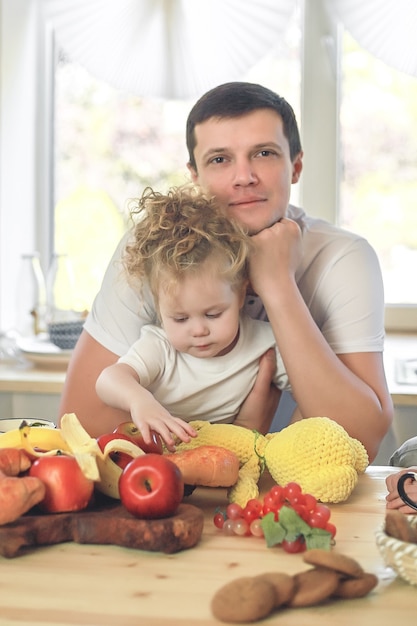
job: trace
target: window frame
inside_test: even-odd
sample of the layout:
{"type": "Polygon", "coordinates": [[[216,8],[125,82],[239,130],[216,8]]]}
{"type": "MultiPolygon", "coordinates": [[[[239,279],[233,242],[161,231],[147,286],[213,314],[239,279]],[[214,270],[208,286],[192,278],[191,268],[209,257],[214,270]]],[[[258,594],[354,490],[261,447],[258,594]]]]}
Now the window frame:
{"type": "MultiPolygon", "coordinates": [[[[50,259],[53,249],[53,58],[54,53],[53,32],[41,18],[41,0],[30,2],[26,0],[0,0],[0,234],[0,329],[7,329],[13,326],[13,300],[10,296],[16,289],[18,267],[21,253],[39,249],[42,259],[50,259]]],[[[340,178],[338,153],[339,67],[340,33],[329,20],[324,0],[301,1],[304,30],[302,57],[301,128],[304,155],[304,168],[300,183],[300,205],[308,207],[308,213],[336,223],[339,202],[338,191],[340,178]],[[315,159],[316,145],[320,145],[320,159],[315,159]]],[[[386,330],[417,331],[417,305],[386,305],[386,330]]]]}

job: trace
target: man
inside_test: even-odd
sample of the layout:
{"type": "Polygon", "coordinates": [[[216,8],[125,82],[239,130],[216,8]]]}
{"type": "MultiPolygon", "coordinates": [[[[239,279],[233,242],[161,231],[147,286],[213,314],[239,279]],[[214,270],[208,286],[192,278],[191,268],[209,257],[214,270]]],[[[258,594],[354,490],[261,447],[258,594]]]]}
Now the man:
{"type": "MultiPolygon", "coordinates": [[[[226,212],[249,228],[255,247],[250,263],[251,288],[248,293],[246,310],[254,317],[269,319],[284,362],[297,406],[292,420],[324,415],[335,420],[366,446],[371,461],[375,458],[380,444],[391,423],[393,411],[383,368],[384,314],[383,289],[380,268],[374,251],[363,238],[341,230],[321,220],[309,218],[301,209],[289,205],[291,184],[297,183],[301,175],[303,154],[297,125],[292,109],[284,99],[260,85],[236,82],[218,86],[200,98],[191,111],[187,123],[188,167],[193,181],[215,196],[226,212]]],[[[130,419],[129,415],[102,405],[95,393],[95,382],[100,372],[123,354],[138,336],[143,324],[155,321],[152,299],[127,284],[117,263],[121,253],[120,245],[113,258],[69,366],[59,412],[75,412],[93,436],[111,430],[121,421],[130,419]]],[[[242,406],[235,423],[267,432],[270,427],[278,399],[270,384],[275,365],[271,351],[262,358],[257,382],[242,406]]]]}

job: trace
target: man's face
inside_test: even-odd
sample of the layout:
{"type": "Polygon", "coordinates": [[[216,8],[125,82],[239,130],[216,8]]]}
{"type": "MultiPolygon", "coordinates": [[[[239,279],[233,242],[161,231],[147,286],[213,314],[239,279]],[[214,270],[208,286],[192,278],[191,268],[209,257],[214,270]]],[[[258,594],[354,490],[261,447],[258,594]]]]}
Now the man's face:
{"type": "Polygon", "coordinates": [[[211,118],[195,127],[196,146],[194,152],[197,170],[189,167],[193,181],[197,183],[205,190],[216,197],[227,213],[249,228],[249,232],[253,234],[273,224],[284,216],[289,202],[291,184],[297,182],[302,168],[302,152],[291,162],[288,140],[283,133],[282,119],[275,111],[268,109],[261,109],[237,118],[211,118]]]}

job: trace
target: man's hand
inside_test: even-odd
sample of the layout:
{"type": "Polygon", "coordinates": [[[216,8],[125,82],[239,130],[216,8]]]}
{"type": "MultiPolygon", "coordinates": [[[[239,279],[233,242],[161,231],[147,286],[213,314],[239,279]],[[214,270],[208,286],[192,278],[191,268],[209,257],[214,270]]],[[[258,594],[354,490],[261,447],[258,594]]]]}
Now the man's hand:
{"type": "MultiPolygon", "coordinates": [[[[386,505],[387,509],[396,509],[405,514],[415,514],[415,510],[404,503],[404,502],[399,495],[397,486],[399,478],[403,475],[408,473],[417,471],[417,467],[413,466],[390,475],[386,478],[386,485],[389,493],[386,497],[386,505]]],[[[412,500],[417,502],[417,482],[410,479],[406,481],[404,486],[407,494],[412,500]]]]}
{"type": "Polygon", "coordinates": [[[257,294],[264,300],[272,290],[278,290],[282,280],[287,281],[288,277],[293,279],[302,257],[302,233],[298,224],[290,219],[284,218],[278,222],[251,237],[254,248],[250,258],[250,281],[257,294]]]}
{"type": "Polygon", "coordinates": [[[271,383],[276,370],[276,355],[275,350],[271,348],[261,358],[259,364],[259,371],[254,386],[243,403],[234,424],[248,428],[257,430],[263,434],[268,432],[271,424],[281,396],[281,392],[276,386],[271,383]]]}

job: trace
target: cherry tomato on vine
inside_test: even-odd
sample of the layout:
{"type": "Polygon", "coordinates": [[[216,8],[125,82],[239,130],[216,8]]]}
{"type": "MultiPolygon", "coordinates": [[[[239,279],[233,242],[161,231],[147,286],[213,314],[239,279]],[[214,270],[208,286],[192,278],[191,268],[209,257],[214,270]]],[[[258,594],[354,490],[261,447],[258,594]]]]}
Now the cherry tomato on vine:
{"type": "Polygon", "coordinates": [[[231,520],[238,519],[242,516],[243,509],[242,508],[239,504],[235,503],[232,503],[227,506],[226,511],[226,517],[231,520]]]}
{"type": "Polygon", "coordinates": [[[215,514],[213,518],[213,522],[216,527],[216,528],[221,529],[223,528],[225,520],[225,516],[223,513],[219,512],[215,514]]]}
{"type": "Polygon", "coordinates": [[[326,522],[330,519],[331,513],[330,509],[326,505],[319,503],[318,502],[315,508],[315,514],[321,516],[325,521],[326,522]]]}
{"type": "Polygon", "coordinates": [[[293,541],[289,541],[285,539],[282,541],[281,545],[285,552],[290,553],[297,553],[302,552],[306,550],[306,545],[305,541],[303,537],[299,537],[293,541]]]}
{"type": "Polygon", "coordinates": [[[330,533],[333,540],[336,534],[336,527],[333,523],[327,522],[324,529],[330,533]]]}

